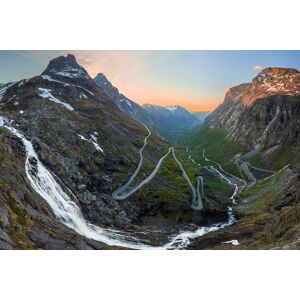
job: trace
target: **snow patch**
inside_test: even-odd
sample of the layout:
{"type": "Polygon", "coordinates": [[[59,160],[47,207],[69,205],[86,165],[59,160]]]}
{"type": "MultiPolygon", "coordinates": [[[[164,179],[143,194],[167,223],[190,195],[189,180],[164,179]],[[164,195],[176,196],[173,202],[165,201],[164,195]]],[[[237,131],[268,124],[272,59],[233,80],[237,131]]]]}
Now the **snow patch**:
{"type": "Polygon", "coordinates": [[[83,136],[79,134],[78,135],[82,140],[92,143],[96,149],[96,150],[101,152],[104,153],[103,149],[98,145],[97,141],[97,137],[93,134],[89,135],[91,136],[91,139],[88,139],[83,136]]]}
{"type": "Polygon", "coordinates": [[[64,85],[65,86],[70,86],[70,84],[62,82],[63,81],[56,80],[47,75],[42,75],[41,77],[45,80],[53,82],[56,82],[64,85]]]}
{"type": "Polygon", "coordinates": [[[52,89],[40,88],[39,89],[42,93],[38,95],[43,98],[47,98],[49,100],[62,105],[66,108],[71,111],[74,111],[74,109],[70,104],[63,102],[52,95],[51,90],[52,89]]]}
{"type": "Polygon", "coordinates": [[[92,139],[91,141],[94,145],[96,149],[97,150],[102,152],[102,153],[104,152],[102,148],[98,145],[97,138],[94,134],[92,134],[90,135],[92,139]]]}
{"type": "Polygon", "coordinates": [[[178,109],[178,106],[167,106],[164,108],[170,111],[174,111],[178,109]]]}

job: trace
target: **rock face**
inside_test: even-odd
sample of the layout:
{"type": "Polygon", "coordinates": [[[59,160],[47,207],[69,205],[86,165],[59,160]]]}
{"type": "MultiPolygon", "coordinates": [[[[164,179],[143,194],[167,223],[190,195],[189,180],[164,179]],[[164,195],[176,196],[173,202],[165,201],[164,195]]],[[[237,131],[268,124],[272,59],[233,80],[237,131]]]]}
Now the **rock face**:
{"type": "MultiPolygon", "coordinates": [[[[131,201],[117,201],[112,198],[112,191],[126,182],[135,169],[139,161],[139,151],[148,132],[144,126],[120,110],[110,95],[96,83],[76,61],[74,56],[68,54],[67,58],[62,56],[52,60],[44,72],[38,76],[0,87],[0,113],[31,142],[41,162],[55,177],[66,191],[75,195],[82,213],[87,221],[99,226],[113,228],[135,228],[142,218],[150,214],[154,219],[158,213],[164,221],[169,218],[161,216],[164,206],[160,197],[151,206],[146,200],[148,196],[151,200],[151,194],[144,193],[143,198],[144,202],[136,205],[131,201]]],[[[25,149],[21,142],[6,129],[0,128],[0,248],[86,249],[101,249],[105,245],[85,238],[58,222],[47,202],[34,191],[24,172],[25,149]]],[[[175,194],[182,185],[187,187],[187,192],[177,192],[180,196],[179,203],[169,203],[168,208],[175,214],[182,214],[180,209],[183,202],[189,216],[192,212],[189,205],[190,191],[176,166],[169,168],[172,175],[177,172],[181,185],[176,186],[172,178],[158,174],[155,179],[158,185],[162,183],[171,187],[175,194]]],[[[140,180],[152,170],[162,155],[167,152],[169,145],[153,132],[144,153],[144,163],[140,180]]]]}
{"type": "Polygon", "coordinates": [[[111,84],[103,73],[99,73],[94,79],[94,80],[99,87],[104,90],[115,103],[119,108],[119,109],[132,118],[150,126],[152,126],[153,122],[151,117],[147,112],[146,110],[142,108],[142,107],[119,92],[119,90],[111,84]]]}
{"type": "Polygon", "coordinates": [[[186,109],[182,107],[177,105],[173,106],[167,106],[165,107],[157,105],[146,104],[142,106],[146,109],[151,116],[153,120],[154,126],[159,129],[176,129],[180,128],[191,127],[200,123],[199,119],[192,113],[186,109]]]}
{"type": "Polygon", "coordinates": [[[248,84],[243,84],[229,89],[222,104],[212,113],[208,117],[205,124],[210,128],[227,128],[229,137],[248,147],[255,147],[258,149],[265,149],[270,148],[279,144],[299,145],[299,135],[300,129],[299,125],[300,111],[300,75],[299,71],[293,69],[277,68],[267,68],[262,71],[248,84]]]}
{"type": "Polygon", "coordinates": [[[247,147],[250,151],[242,154],[238,153],[236,157],[241,157],[244,165],[248,164],[257,181],[255,185],[249,186],[243,191],[238,194],[238,198],[233,208],[237,220],[235,224],[217,232],[208,234],[194,240],[190,245],[190,249],[299,249],[300,245],[299,186],[300,106],[300,72],[294,69],[274,68],[267,68],[261,72],[249,83],[243,84],[230,88],[226,94],[223,103],[213,112],[209,115],[205,123],[206,128],[221,129],[226,132],[228,137],[247,147]],[[265,170],[258,168],[262,166],[272,166],[277,172],[267,174],[265,170]],[[285,168],[277,167],[283,160],[285,168]],[[264,171],[261,176],[257,171],[264,171]]]}

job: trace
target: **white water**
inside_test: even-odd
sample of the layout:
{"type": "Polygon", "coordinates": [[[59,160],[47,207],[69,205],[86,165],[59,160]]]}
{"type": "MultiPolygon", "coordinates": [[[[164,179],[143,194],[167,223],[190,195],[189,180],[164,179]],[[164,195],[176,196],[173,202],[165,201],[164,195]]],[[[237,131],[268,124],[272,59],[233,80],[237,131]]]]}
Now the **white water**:
{"type": "Polygon", "coordinates": [[[217,165],[222,172],[233,178],[234,178],[239,181],[243,183],[243,185],[242,189],[243,189],[247,186],[247,182],[244,180],[230,173],[229,173],[222,168],[221,164],[212,160],[207,158],[205,155],[205,149],[203,149],[203,154],[202,152],[203,158],[204,158],[206,162],[207,161],[211,162],[217,165]]]}
{"type": "Polygon", "coordinates": [[[231,198],[233,204],[235,204],[235,196],[237,195],[238,191],[239,188],[237,184],[233,182],[228,178],[225,176],[219,171],[215,168],[211,166],[211,170],[212,170],[218,173],[221,178],[225,180],[228,184],[232,186],[234,190],[232,195],[231,198]]]}
{"type": "Polygon", "coordinates": [[[77,200],[74,194],[68,195],[57,182],[52,175],[40,161],[35,151],[31,142],[24,137],[25,136],[12,126],[7,119],[0,117],[0,127],[4,127],[11,131],[16,136],[21,139],[25,147],[26,152],[25,167],[26,175],[32,187],[49,205],[58,219],[68,227],[74,230],[79,234],[91,239],[102,242],[108,245],[137,249],[182,249],[190,244],[190,240],[201,236],[207,233],[221,229],[234,223],[235,221],[231,208],[228,209],[228,222],[220,223],[207,227],[201,227],[195,231],[184,231],[171,237],[169,242],[164,245],[156,247],[143,243],[128,233],[118,231],[99,227],[86,221],[80,209],[76,204],[77,200]]]}

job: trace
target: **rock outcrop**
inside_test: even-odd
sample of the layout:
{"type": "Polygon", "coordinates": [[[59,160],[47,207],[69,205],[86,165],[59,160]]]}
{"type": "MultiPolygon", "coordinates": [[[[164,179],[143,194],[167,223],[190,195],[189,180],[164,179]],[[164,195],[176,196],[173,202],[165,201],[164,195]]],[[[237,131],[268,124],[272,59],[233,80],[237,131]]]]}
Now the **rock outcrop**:
{"type": "Polygon", "coordinates": [[[277,68],[267,68],[262,71],[248,84],[243,84],[229,89],[224,99],[224,101],[214,112],[210,114],[206,121],[206,126],[210,128],[225,128],[228,132],[228,137],[250,148],[267,149],[280,144],[284,144],[297,146],[300,142],[299,136],[300,130],[299,124],[300,114],[300,75],[299,71],[293,69],[277,68]]]}
{"type": "MultiPolygon", "coordinates": [[[[31,141],[40,160],[67,191],[75,195],[79,206],[86,220],[96,225],[114,228],[135,228],[144,216],[160,214],[163,203],[158,199],[151,208],[144,200],[144,204],[139,206],[114,200],[111,195],[113,190],[125,183],[139,162],[139,151],[148,132],[144,126],[121,111],[107,92],[101,88],[77,62],[73,55],[53,59],[41,75],[1,87],[0,111],[2,116],[11,121],[12,126],[18,129],[27,139],[31,141]]],[[[1,208],[0,227],[0,248],[33,248],[62,249],[75,248],[79,249],[104,248],[103,244],[87,240],[59,222],[46,202],[34,192],[24,172],[25,149],[21,142],[3,127],[0,132],[0,186],[0,204],[1,208]]],[[[143,174],[154,167],[158,160],[167,150],[169,145],[153,132],[149,140],[149,145],[144,152],[144,165],[148,168],[143,170],[143,174]]],[[[178,193],[181,203],[185,203],[189,214],[192,212],[189,206],[190,193],[178,193]]],[[[172,178],[162,178],[159,174],[155,181],[172,186],[172,178]]],[[[178,203],[168,205],[175,213],[182,214],[178,203]]]]}

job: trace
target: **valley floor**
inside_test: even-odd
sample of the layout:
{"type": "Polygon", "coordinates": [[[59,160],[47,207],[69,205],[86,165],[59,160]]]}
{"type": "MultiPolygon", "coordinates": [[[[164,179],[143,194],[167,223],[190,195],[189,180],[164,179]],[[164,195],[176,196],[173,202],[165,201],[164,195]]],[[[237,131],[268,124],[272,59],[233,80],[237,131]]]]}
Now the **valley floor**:
{"type": "MultiPolygon", "coordinates": [[[[59,221],[84,238],[77,241],[77,245],[73,243],[72,247],[86,249],[90,248],[99,249],[267,249],[300,248],[300,216],[298,212],[300,207],[296,193],[297,176],[287,165],[277,170],[271,170],[260,165],[254,166],[255,161],[244,160],[243,154],[247,153],[246,149],[227,141],[223,133],[203,131],[203,135],[198,135],[202,140],[194,146],[191,138],[189,143],[178,144],[175,148],[171,147],[161,157],[144,178],[139,181],[138,176],[143,166],[143,153],[147,148],[147,140],[152,133],[149,129],[139,153],[140,159],[136,168],[129,179],[112,193],[113,199],[123,202],[128,206],[137,204],[136,201],[146,201],[141,191],[146,192],[154,188],[151,184],[157,174],[168,160],[172,157],[186,183],[187,192],[191,198],[189,205],[195,215],[190,221],[176,224],[178,220],[171,226],[160,224],[159,220],[162,216],[156,213],[151,217],[143,217],[143,224],[121,229],[111,229],[92,224],[86,220],[76,202],[76,198],[70,191],[66,193],[57,180],[40,161],[31,143],[21,133],[2,118],[1,125],[22,141],[26,150],[26,160],[25,164],[26,176],[34,189],[49,205],[59,221]],[[219,148],[221,142],[224,153],[214,150],[219,148]],[[139,199],[132,196],[141,195],[139,199]],[[219,135],[216,140],[214,135],[219,135]],[[198,219],[197,223],[192,222],[198,219]]],[[[20,239],[17,243],[20,248],[27,248],[26,244],[20,243],[25,233],[23,227],[22,232],[16,233],[15,238],[20,239]]],[[[172,194],[168,193],[166,197],[171,202],[172,194]]],[[[57,241],[56,248],[64,247],[64,242],[61,246],[57,241]]],[[[34,238],[41,239],[41,232],[34,238]]],[[[3,239],[1,247],[6,248],[5,244],[3,239]]]]}

